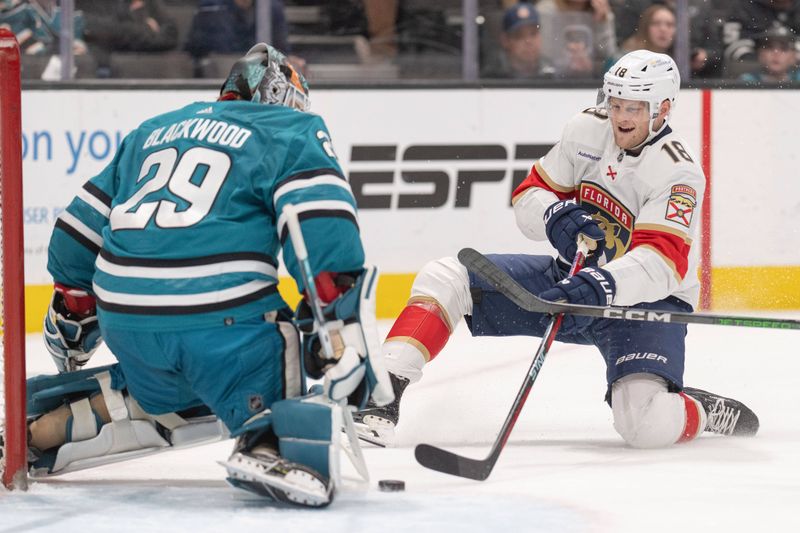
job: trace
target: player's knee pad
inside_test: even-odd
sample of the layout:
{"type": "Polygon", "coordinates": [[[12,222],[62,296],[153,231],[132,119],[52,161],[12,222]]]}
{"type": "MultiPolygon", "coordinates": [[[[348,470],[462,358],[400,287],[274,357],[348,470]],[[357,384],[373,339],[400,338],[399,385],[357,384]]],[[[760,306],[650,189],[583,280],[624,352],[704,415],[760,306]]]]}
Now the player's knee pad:
{"type": "Polygon", "coordinates": [[[657,374],[637,373],[622,377],[612,385],[612,407],[615,429],[630,446],[637,448],[657,448],[671,445],[678,440],[683,426],[684,418],[684,409],[683,400],[676,394],[668,392],[667,382],[657,374]]]}
{"type": "Polygon", "coordinates": [[[411,299],[423,298],[432,300],[442,309],[451,331],[456,325],[462,316],[472,314],[472,300],[469,288],[470,287],[467,269],[454,257],[446,257],[427,263],[417,275],[413,283],[411,293],[411,299]]]}
{"type": "Polygon", "coordinates": [[[220,440],[227,436],[227,430],[215,416],[208,414],[184,418],[175,413],[152,416],[146,413],[126,391],[113,388],[112,374],[115,370],[114,365],[105,367],[46,377],[35,382],[33,390],[28,399],[28,404],[36,407],[31,413],[30,426],[33,433],[56,434],[65,433],[61,442],[49,449],[32,466],[32,474],[41,476],[59,474],[107,464],[154,453],[167,449],[174,449],[220,440]],[[60,406],[41,412],[45,406],[52,406],[55,401],[60,406]]]}

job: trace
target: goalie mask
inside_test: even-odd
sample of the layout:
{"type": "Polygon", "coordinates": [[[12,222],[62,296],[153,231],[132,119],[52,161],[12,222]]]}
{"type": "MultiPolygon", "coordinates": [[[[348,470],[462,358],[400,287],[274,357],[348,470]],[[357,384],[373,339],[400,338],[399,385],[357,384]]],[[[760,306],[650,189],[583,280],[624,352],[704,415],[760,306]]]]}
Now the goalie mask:
{"type": "MultiPolygon", "coordinates": [[[[618,60],[604,76],[602,89],[598,93],[598,107],[607,107],[609,98],[614,97],[621,99],[646,102],[649,107],[649,135],[645,142],[660,132],[653,132],[653,123],[659,112],[661,104],[665,99],[671,102],[670,114],[674,110],[681,81],[677,66],[670,56],[645,50],[637,50],[627,54],[618,60]]],[[[670,117],[668,114],[661,129],[665,126],[670,117]]]]}
{"type": "Polygon", "coordinates": [[[220,91],[221,99],[228,93],[237,94],[241,99],[260,103],[285,105],[305,112],[310,109],[309,90],[305,78],[288,61],[286,56],[271,46],[264,43],[258,43],[249,50],[245,56],[235,62],[220,91]]]}

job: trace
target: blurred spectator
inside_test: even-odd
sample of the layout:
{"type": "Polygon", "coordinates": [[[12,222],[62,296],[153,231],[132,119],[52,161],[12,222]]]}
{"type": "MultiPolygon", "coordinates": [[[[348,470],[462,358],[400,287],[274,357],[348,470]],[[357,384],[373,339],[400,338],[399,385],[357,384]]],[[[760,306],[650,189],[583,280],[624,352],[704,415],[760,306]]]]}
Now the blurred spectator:
{"type": "Polygon", "coordinates": [[[755,55],[754,39],[771,28],[784,27],[792,31],[796,35],[800,34],[800,4],[795,0],[733,0],[729,15],[723,29],[723,41],[726,47],[724,52],[726,64],[744,60],[750,59],[755,55]]]}
{"type": "MultiPolygon", "coordinates": [[[[199,0],[186,46],[187,51],[193,56],[201,57],[213,52],[217,53],[232,54],[244,53],[252,46],[256,39],[255,0],[199,0]]],[[[282,0],[271,0],[271,45],[285,54],[288,54],[288,32],[282,0]]]]}
{"type": "MultiPolygon", "coordinates": [[[[0,0],[0,27],[6,27],[14,33],[20,45],[21,52],[26,55],[43,55],[56,53],[58,49],[58,35],[60,24],[60,18],[58,12],[53,16],[40,6],[27,0],[0,0]]],[[[75,38],[72,51],[77,55],[85,54],[87,50],[86,46],[81,38],[83,27],[82,16],[79,12],[75,14],[75,38]]]]}
{"type": "Polygon", "coordinates": [[[756,37],[755,42],[758,60],[759,70],[743,74],[740,78],[745,81],[757,83],[775,83],[796,82],[800,81],[800,71],[797,66],[796,35],[785,27],[774,27],[756,37]]]}
{"type": "Polygon", "coordinates": [[[614,23],[614,15],[607,0],[541,0],[537,5],[542,23],[543,56],[554,65],[557,77],[591,77],[599,74],[607,60],[616,55],[616,39],[614,23]]]}
{"type": "Polygon", "coordinates": [[[393,60],[397,54],[397,23],[399,0],[363,0],[363,6],[367,24],[368,41],[366,43],[362,41],[358,42],[356,50],[361,61],[365,63],[379,63],[393,60]]]}
{"type": "MultiPolygon", "coordinates": [[[[722,61],[721,26],[721,21],[713,17],[711,0],[688,0],[688,14],[690,26],[689,30],[691,69],[693,74],[707,77],[719,75],[722,61]]],[[[654,4],[663,4],[670,8],[676,13],[677,0],[612,0],[612,6],[616,20],[616,34],[621,44],[640,31],[640,20],[643,13],[646,9],[654,4]]]]}
{"type": "MultiPolygon", "coordinates": [[[[185,48],[201,65],[203,58],[212,53],[227,54],[244,54],[256,41],[256,17],[254,0],[199,0],[185,48]]],[[[306,65],[305,59],[290,55],[290,46],[288,40],[288,29],[283,0],[271,0],[271,45],[288,56],[289,60],[296,69],[303,71],[306,65]]],[[[203,76],[201,66],[196,75],[203,76]]]]}
{"type": "Polygon", "coordinates": [[[481,76],[487,78],[525,78],[552,77],[553,69],[542,61],[541,54],[541,40],[539,15],[534,5],[522,1],[505,11],[502,23],[502,32],[500,36],[500,43],[502,50],[493,58],[485,64],[481,76]]]}
{"type": "Polygon", "coordinates": [[[27,1],[17,0],[0,0],[0,27],[5,27],[14,33],[19,43],[21,52],[27,55],[42,55],[50,52],[53,41],[53,36],[48,27],[48,23],[27,1]]]}
{"type": "MultiPolygon", "coordinates": [[[[160,0],[76,0],[76,8],[80,8],[85,13],[86,23],[86,41],[95,47],[94,52],[99,56],[107,55],[110,51],[141,52],[157,52],[171,50],[177,46],[178,34],[176,23],[165,8],[160,0]]],[[[102,63],[102,58],[98,56],[98,61],[102,63]]]]}
{"type": "Polygon", "coordinates": [[[673,10],[662,4],[656,4],[647,8],[641,13],[636,32],[623,42],[621,49],[621,54],[640,49],[645,49],[659,53],[672,54],[676,31],[676,18],[673,10]]]}

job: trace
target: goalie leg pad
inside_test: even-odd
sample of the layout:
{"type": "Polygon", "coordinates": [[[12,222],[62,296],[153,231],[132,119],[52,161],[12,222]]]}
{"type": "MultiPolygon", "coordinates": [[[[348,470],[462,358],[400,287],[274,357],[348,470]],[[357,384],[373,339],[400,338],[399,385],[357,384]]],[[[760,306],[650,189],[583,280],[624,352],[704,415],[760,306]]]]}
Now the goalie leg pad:
{"type": "MultiPolygon", "coordinates": [[[[31,422],[32,444],[46,441],[51,448],[33,465],[31,473],[35,476],[46,476],[66,473],[147,455],[168,449],[175,449],[220,440],[228,436],[225,427],[213,416],[201,416],[186,420],[174,413],[152,416],[144,412],[135,400],[124,391],[113,389],[111,372],[107,370],[94,374],[90,380],[85,376],[72,376],[73,373],[58,375],[60,379],[51,382],[52,387],[34,390],[41,406],[43,401],[52,402],[57,391],[85,388],[87,396],[39,416],[31,422]],[[93,386],[86,385],[87,381],[95,381],[93,386]],[[101,391],[91,397],[92,391],[101,391]]],[[[66,400],[62,395],[59,402],[66,400]]]]}
{"type": "Polygon", "coordinates": [[[323,400],[318,395],[299,399],[290,399],[277,402],[272,405],[273,431],[278,438],[280,454],[288,460],[306,465],[338,484],[340,470],[339,461],[340,443],[339,439],[343,426],[341,407],[323,400]]]}
{"type": "Polygon", "coordinates": [[[339,440],[343,424],[341,406],[330,403],[319,394],[311,397],[279,401],[272,404],[271,411],[266,411],[252,418],[241,428],[234,452],[224,465],[229,473],[228,481],[235,486],[278,501],[316,507],[326,506],[332,500],[335,487],[340,484],[339,454],[340,449],[339,440]]]}

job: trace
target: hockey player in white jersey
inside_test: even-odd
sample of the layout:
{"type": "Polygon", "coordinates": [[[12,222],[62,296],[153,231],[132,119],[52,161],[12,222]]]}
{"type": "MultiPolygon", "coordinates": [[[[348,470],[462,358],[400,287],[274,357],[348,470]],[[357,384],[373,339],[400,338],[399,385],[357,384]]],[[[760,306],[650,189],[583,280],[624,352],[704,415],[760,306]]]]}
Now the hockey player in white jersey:
{"type": "MultiPolygon", "coordinates": [[[[605,74],[598,106],[581,112],[567,122],[560,141],[534,165],[527,179],[514,191],[512,200],[518,228],[533,241],[550,240],[559,257],[525,255],[489,255],[490,259],[530,291],[545,299],[576,304],[632,306],[675,311],[693,311],[699,297],[696,242],[705,182],[703,172],[685,141],[672,130],[668,121],[675,107],[681,80],[674,61],[668,56],[639,49],[624,56],[605,74]],[[579,235],[597,243],[584,269],[571,278],[565,279],[579,235]]],[[[608,401],[612,407],[615,429],[631,447],[654,448],[692,440],[705,431],[729,435],[754,435],[758,428],[758,417],[740,402],[683,385],[686,325],[574,317],[567,315],[557,336],[557,341],[596,345],[607,364],[608,401]]],[[[395,391],[395,402],[385,407],[372,406],[358,415],[365,438],[389,442],[399,418],[399,400],[406,386],[421,379],[424,366],[439,354],[462,315],[474,336],[542,335],[549,317],[524,311],[471,273],[454,258],[444,258],[428,263],[415,279],[410,300],[391,329],[383,348],[395,391]]]]}

